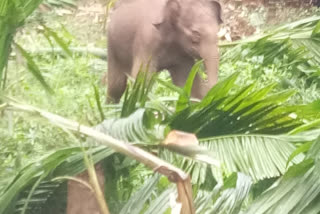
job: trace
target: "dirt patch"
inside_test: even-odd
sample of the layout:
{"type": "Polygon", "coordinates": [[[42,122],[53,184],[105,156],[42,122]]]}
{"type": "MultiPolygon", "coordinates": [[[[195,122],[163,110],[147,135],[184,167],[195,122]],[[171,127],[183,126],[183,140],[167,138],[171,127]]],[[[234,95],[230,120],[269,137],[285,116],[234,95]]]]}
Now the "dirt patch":
{"type": "Polygon", "coordinates": [[[224,24],[222,27],[229,33],[232,40],[237,40],[251,35],[255,33],[258,33],[270,26],[278,25],[282,23],[294,21],[311,15],[315,12],[316,8],[312,7],[318,2],[313,2],[309,0],[286,0],[282,1],[272,0],[221,0],[224,10],[224,24]]]}
{"type": "MultiPolygon", "coordinates": [[[[281,1],[275,0],[220,0],[223,6],[223,14],[224,22],[222,28],[227,37],[222,37],[222,39],[238,40],[260,32],[267,27],[277,25],[286,22],[294,21],[313,14],[315,10],[312,6],[320,3],[320,0],[285,0],[281,1]]],[[[106,41],[106,19],[107,4],[108,0],[77,0],[77,8],[54,8],[55,15],[63,17],[63,22],[71,33],[73,35],[79,40],[87,44],[101,47],[105,47],[106,41]]]]}
{"type": "Polygon", "coordinates": [[[49,26],[59,29],[61,26],[58,25],[63,25],[67,31],[68,31],[83,45],[92,46],[96,46],[106,48],[106,38],[106,7],[106,1],[102,0],[77,0],[77,7],[50,7],[50,8],[43,5],[40,6],[38,12],[40,12],[42,16],[44,16],[49,26]]]}

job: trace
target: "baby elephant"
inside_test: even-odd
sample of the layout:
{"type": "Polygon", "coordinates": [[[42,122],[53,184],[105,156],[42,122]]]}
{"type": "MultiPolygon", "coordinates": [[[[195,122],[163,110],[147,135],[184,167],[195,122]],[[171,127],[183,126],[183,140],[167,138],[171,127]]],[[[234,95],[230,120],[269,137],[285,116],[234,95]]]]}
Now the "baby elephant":
{"type": "Polygon", "coordinates": [[[207,82],[202,81],[200,77],[196,77],[192,91],[192,96],[198,98],[202,98],[217,81],[219,57],[218,48],[218,36],[219,24],[222,22],[221,17],[221,5],[216,0],[119,0],[116,5],[111,15],[108,30],[108,71],[107,75],[108,97],[114,102],[118,102],[126,87],[127,75],[136,76],[141,66],[149,64],[149,71],[159,71],[165,69],[169,71],[174,83],[179,86],[183,86],[194,63],[196,59],[203,59],[207,72],[207,82]]]}

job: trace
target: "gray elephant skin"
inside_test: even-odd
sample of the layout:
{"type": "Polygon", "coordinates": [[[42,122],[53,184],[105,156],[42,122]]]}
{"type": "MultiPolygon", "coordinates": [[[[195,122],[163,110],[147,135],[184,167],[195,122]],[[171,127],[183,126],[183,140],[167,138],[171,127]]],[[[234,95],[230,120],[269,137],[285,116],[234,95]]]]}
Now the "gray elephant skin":
{"type": "Polygon", "coordinates": [[[127,77],[129,75],[135,78],[142,65],[149,64],[149,71],[159,71],[166,69],[169,71],[173,81],[178,86],[183,86],[196,59],[203,59],[207,74],[207,81],[203,81],[198,74],[195,79],[191,95],[197,98],[202,98],[217,81],[218,75],[219,54],[218,49],[218,38],[219,24],[222,22],[221,17],[221,6],[219,2],[212,0],[119,0],[116,4],[110,16],[110,21],[108,25],[108,71],[106,76],[107,88],[107,102],[118,102],[123,94],[126,87],[127,77]]]}

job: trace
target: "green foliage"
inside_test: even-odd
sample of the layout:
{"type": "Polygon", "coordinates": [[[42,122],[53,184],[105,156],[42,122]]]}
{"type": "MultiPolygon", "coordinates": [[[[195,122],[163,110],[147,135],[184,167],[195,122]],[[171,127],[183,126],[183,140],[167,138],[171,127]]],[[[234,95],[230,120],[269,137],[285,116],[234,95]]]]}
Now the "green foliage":
{"type": "Polygon", "coordinates": [[[145,184],[141,187],[139,191],[135,193],[122,209],[121,208],[120,214],[125,214],[130,213],[137,214],[141,213],[142,209],[144,208],[144,204],[150,197],[153,192],[152,190],[154,189],[159,179],[159,177],[160,176],[156,175],[154,177],[145,182],[145,184]]]}
{"type": "Polygon", "coordinates": [[[54,6],[65,7],[67,6],[76,7],[76,0],[44,0],[43,3],[49,6],[54,6]]]}
{"type": "Polygon", "coordinates": [[[21,26],[25,20],[38,6],[43,0],[30,0],[26,1],[22,0],[4,0],[0,2],[0,33],[1,31],[0,40],[0,85],[3,89],[5,82],[5,76],[4,69],[7,65],[8,58],[11,51],[11,45],[15,33],[17,28],[21,26]]]}
{"type": "Polygon", "coordinates": [[[243,203],[245,199],[248,195],[252,183],[251,178],[243,174],[239,173],[238,174],[234,174],[230,176],[226,182],[221,190],[221,194],[211,206],[209,210],[210,213],[239,213],[241,209],[243,203]],[[229,186],[230,178],[233,185],[229,186]]]}
{"type": "Polygon", "coordinates": [[[318,57],[319,53],[317,48],[319,39],[319,24],[320,16],[315,16],[287,24],[265,33],[264,35],[259,36],[255,36],[239,42],[235,42],[235,44],[241,44],[232,49],[228,50],[222,57],[223,60],[233,60],[256,57],[258,59],[265,65],[276,63],[280,61],[284,67],[289,65],[305,73],[308,72],[302,68],[308,69],[308,65],[310,70],[314,66],[317,71],[317,64],[319,64],[318,57]]]}
{"type": "Polygon", "coordinates": [[[150,74],[148,71],[149,64],[146,67],[142,66],[140,71],[132,87],[132,91],[130,93],[129,90],[129,86],[125,92],[124,97],[123,105],[121,113],[121,117],[126,117],[135,112],[139,107],[142,108],[144,107],[146,102],[148,98],[148,96],[146,96],[150,91],[154,83],[156,76],[156,74],[150,74]]]}
{"type": "MultiPolygon", "coordinates": [[[[280,138],[282,136],[254,135],[236,135],[232,136],[219,137],[203,140],[202,139],[202,144],[217,155],[217,159],[224,163],[224,169],[226,174],[233,172],[239,171],[251,176],[255,181],[273,177],[278,177],[286,171],[286,165],[289,155],[295,150],[295,146],[291,144],[288,140],[280,138]]],[[[221,172],[212,166],[213,173],[218,179],[221,172]]],[[[299,156],[295,158],[296,162],[301,161],[302,157],[299,156]]]]}
{"type": "Polygon", "coordinates": [[[191,96],[192,87],[195,76],[199,73],[200,67],[201,66],[200,62],[197,62],[193,67],[191,70],[188,78],[183,89],[183,93],[180,93],[179,99],[176,106],[176,112],[179,112],[184,109],[190,105],[190,101],[189,97],[191,96]]]}
{"type": "MultiPolygon", "coordinates": [[[[52,178],[68,175],[72,176],[78,174],[86,169],[83,159],[83,149],[79,148],[69,148],[58,151],[43,157],[43,158],[37,160],[37,163],[30,164],[23,168],[19,174],[15,178],[0,194],[0,213],[10,214],[22,209],[26,201],[29,205],[25,213],[33,213],[33,211],[38,210],[54,208],[52,203],[53,197],[58,197],[62,193],[56,190],[63,184],[59,181],[52,181],[52,178]],[[28,196],[31,189],[34,189],[31,192],[32,195],[28,196]],[[29,196],[32,196],[32,200],[30,200],[29,196]],[[38,183],[33,183],[34,181],[38,181],[38,183]]],[[[87,152],[91,156],[94,163],[98,162],[114,153],[110,150],[103,147],[97,147],[87,152]]],[[[60,203],[63,202],[63,198],[61,198],[60,203]]]]}
{"type": "Polygon", "coordinates": [[[319,35],[319,16],[315,16],[287,24],[268,31],[261,35],[252,37],[239,42],[235,42],[230,44],[222,44],[222,47],[232,47],[225,50],[222,56],[222,69],[228,73],[240,70],[244,70],[241,75],[243,81],[247,81],[248,75],[260,81],[262,86],[266,84],[270,81],[276,81],[280,83],[278,90],[288,89],[286,88],[296,89],[297,95],[292,98],[293,102],[298,103],[307,103],[320,98],[318,93],[320,81],[319,70],[319,49],[320,51],[319,43],[320,39],[319,35]]]}
{"type": "Polygon", "coordinates": [[[129,116],[129,117],[117,119],[111,119],[105,120],[100,124],[97,127],[98,130],[109,135],[126,142],[137,142],[155,144],[161,139],[163,139],[163,127],[159,124],[161,121],[161,115],[155,115],[159,112],[155,112],[143,109],[139,109],[129,116]]]}
{"type": "MultiPolygon", "coordinates": [[[[166,74],[152,75],[142,71],[135,82],[128,87],[122,102],[116,105],[106,105],[102,101],[106,89],[100,83],[100,77],[107,64],[91,56],[73,54],[69,45],[80,45],[64,27],[56,28],[41,24],[41,36],[29,31],[15,37],[19,52],[13,52],[11,60],[7,63],[12,41],[16,30],[41,1],[2,0],[0,4],[0,42],[0,80],[3,94],[12,96],[19,100],[96,127],[100,131],[119,139],[143,148],[190,173],[193,185],[197,213],[274,213],[280,209],[287,213],[319,213],[319,207],[319,140],[315,140],[319,135],[319,101],[320,27],[319,17],[309,18],[274,29],[265,35],[239,42],[238,46],[223,50],[219,81],[199,103],[190,98],[193,79],[201,71],[201,62],[195,63],[184,88],[178,88],[172,84],[166,74]],[[167,149],[159,145],[169,131],[175,129],[195,133],[201,145],[190,154],[167,149]],[[33,46],[55,48],[59,46],[65,54],[33,54],[30,50],[33,46]],[[19,53],[26,59],[30,74],[19,62],[19,53]],[[210,158],[221,162],[221,167],[205,162],[210,158]],[[44,89],[56,92],[48,97],[44,89]],[[30,34],[35,44],[31,44],[26,34],[30,34]],[[7,70],[2,69],[8,65],[7,70]]],[[[5,143],[0,144],[0,213],[58,213],[65,209],[66,181],[56,178],[60,176],[75,175],[85,170],[82,148],[70,146],[79,146],[70,135],[37,117],[8,109],[0,103],[0,141],[5,143]]],[[[105,160],[107,169],[106,198],[113,213],[164,213],[170,212],[177,203],[171,200],[178,193],[170,183],[137,163],[104,147],[96,147],[90,144],[91,148],[86,148],[94,162],[105,160]]],[[[74,1],[58,0],[45,2],[55,5],[72,5],[74,1]]],[[[82,143],[84,136],[77,136],[82,143]]]]}
{"type": "Polygon", "coordinates": [[[298,165],[292,166],[281,180],[274,186],[260,196],[249,208],[247,213],[273,213],[280,209],[281,209],[283,213],[317,213],[320,211],[319,202],[320,193],[319,182],[320,165],[319,158],[319,145],[320,139],[317,139],[307,154],[306,159],[298,165]]]}
{"type": "Polygon", "coordinates": [[[290,118],[290,114],[292,113],[294,108],[286,108],[282,103],[286,101],[293,93],[292,91],[285,91],[268,96],[268,94],[276,85],[272,84],[264,88],[257,90],[254,84],[240,88],[240,90],[229,92],[232,88],[236,88],[235,82],[238,75],[236,74],[216,84],[201,102],[190,106],[173,115],[173,118],[170,123],[171,128],[195,133],[202,138],[221,135],[245,133],[276,134],[280,134],[285,133],[301,124],[300,120],[290,118]]]}
{"type": "Polygon", "coordinates": [[[48,92],[51,94],[53,93],[53,91],[50,87],[45,81],[39,69],[36,64],[33,60],[31,56],[20,46],[17,43],[16,45],[17,47],[21,53],[25,58],[27,60],[27,64],[28,68],[31,72],[36,78],[43,86],[46,90],[48,92]]]}

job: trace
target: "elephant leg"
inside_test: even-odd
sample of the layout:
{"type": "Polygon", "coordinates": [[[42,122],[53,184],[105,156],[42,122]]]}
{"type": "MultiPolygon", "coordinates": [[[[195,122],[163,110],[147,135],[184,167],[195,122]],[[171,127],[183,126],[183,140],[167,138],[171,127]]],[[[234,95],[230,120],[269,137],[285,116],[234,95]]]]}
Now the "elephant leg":
{"type": "MultiPolygon", "coordinates": [[[[175,66],[169,69],[172,79],[174,84],[180,87],[182,87],[185,85],[186,81],[194,63],[194,62],[195,61],[191,60],[187,62],[184,62],[184,64],[175,66]]],[[[195,98],[202,99],[206,94],[209,89],[208,87],[209,87],[207,83],[197,74],[194,80],[192,89],[191,96],[195,98]]]]}
{"type": "Polygon", "coordinates": [[[146,66],[143,63],[143,61],[137,58],[135,59],[134,60],[131,72],[131,76],[135,79],[137,76],[139,72],[143,67],[144,66],[146,66]]]}
{"type": "Polygon", "coordinates": [[[192,96],[196,98],[201,99],[205,96],[210,89],[210,87],[207,81],[202,79],[198,73],[195,78],[193,83],[192,96]]]}
{"type": "Polygon", "coordinates": [[[130,69],[126,66],[116,60],[112,55],[108,55],[108,62],[107,85],[107,103],[117,103],[121,100],[120,99],[126,88],[127,81],[127,77],[126,72],[129,73],[130,69]]]}
{"type": "Polygon", "coordinates": [[[169,69],[168,69],[170,73],[172,80],[174,84],[180,87],[183,87],[185,84],[194,62],[195,61],[191,60],[187,62],[183,62],[183,64],[177,65],[174,66],[169,69]]]}
{"type": "Polygon", "coordinates": [[[156,72],[156,68],[155,63],[150,57],[149,59],[146,57],[142,57],[140,58],[136,58],[134,61],[131,72],[131,76],[135,78],[136,78],[138,74],[140,71],[144,71],[152,73],[152,72],[156,72]]]}
{"type": "Polygon", "coordinates": [[[140,72],[142,72],[145,79],[143,80],[147,83],[150,83],[151,80],[153,75],[152,74],[157,71],[155,65],[154,67],[155,63],[151,60],[147,60],[144,58],[142,58],[146,60],[140,60],[142,59],[140,58],[136,58],[134,61],[133,66],[131,71],[131,75],[135,80],[140,72]]]}

